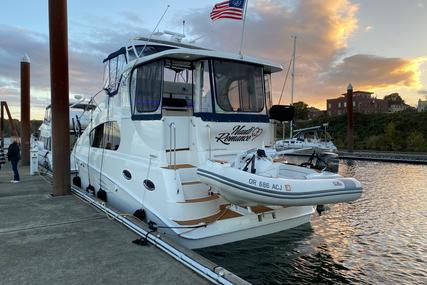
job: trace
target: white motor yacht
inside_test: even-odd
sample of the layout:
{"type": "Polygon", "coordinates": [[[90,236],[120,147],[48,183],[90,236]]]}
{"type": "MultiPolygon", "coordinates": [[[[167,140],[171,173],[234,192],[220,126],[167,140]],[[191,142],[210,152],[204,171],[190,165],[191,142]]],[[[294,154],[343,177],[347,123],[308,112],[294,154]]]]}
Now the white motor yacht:
{"type": "Polygon", "coordinates": [[[362,190],[360,183],[352,178],[343,178],[337,174],[284,163],[278,155],[273,155],[275,125],[269,116],[271,105],[271,74],[282,70],[281,66],[267,60],[206,49],[178,41],[139,38],[109,55],[104,61],[104,100],[93,112],[91,121],[76,143],[72,153],[78,172],[72,183],[92,193],[123,213],[133,215],[188,248],[200,248],[232,242],[282,231],[309,222],[317,204],[351,201],[360,197],[362,190]]]}
{"type": "MultiPolygon", "coordinates": [[[[51,149],[52,145],[51,118],[51,107],[50,105],[46,107],[43,122],[39,128],[37,137],[33,137],[33,142],[38,151],[38,160],[39,166],[49,171],[52,171],[52,153],[51,149]]],[[[92,111],[96,106],[82,100],[78,101],[70,104],[69,118],[70,124],[69,128],[70,130],[70,147],[73,148],[74,144],[79,136],[84,130],[90,122],[91,109],[92,111]]],[[[75,163],[71,161],[71,171],[76,171],[75,163]]]]}
{"type": "Polygon", "coordinates": [[[282,140],[278,140],[275,145],[277,150],[281,150],[292,149],[297,151],[300,150],[303,152],[310,153],[314,150],[321,152],[337,152],[337,148],[334,144],[331,136],[326,130],[327,123],[324,125],[318,126],[295,130],[294,133],[296,134],[291,138],[282,140]]]}

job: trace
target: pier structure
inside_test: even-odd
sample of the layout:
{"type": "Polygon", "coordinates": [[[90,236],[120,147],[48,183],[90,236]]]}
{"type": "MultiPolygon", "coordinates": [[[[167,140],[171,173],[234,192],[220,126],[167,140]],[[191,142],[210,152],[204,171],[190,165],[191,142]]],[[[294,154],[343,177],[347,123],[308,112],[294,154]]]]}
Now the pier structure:
{"type": "Polygon", "coordinates": [[[22,158],[21,161],[21,165],[26,166],[30,165],[30,102],[30,58],[26,54],[22,59],[20,64],[21,82],[20,81],[21,87],[21,135],[21,154],[22,158]]]}
{"type": "MultiPolygon", "coordinates": [[[[178,253],[173,256],[160,247],[149,242],[147,247],[134,242],[145,238],[121,223],[109,212],[90,206],[97,201],[91,203],[77,195],[51,196],[52,182],[48,176],[30,176],[28,167],[20,167],[22,181],[17,184],[9,183],[12,172],[9,163],[0,172],[0,207],[2,214],[0,218],[0,268],[1,284],[168,284],[233,284],[248,285],[249,283],[194,252],[173,243],[165,245],[178,253]],[[201,269],[205,270],[204,274],[188,265],[190,259],[201,269]]],[[[167,238],[152,232],[147,239],[160,239],[166,243],[167,238]]],[[[121,220],[134,221],[137,219],[120,214],[121,220]]],[[[145,231],[151,231],[146,226],[145,231]]]]}

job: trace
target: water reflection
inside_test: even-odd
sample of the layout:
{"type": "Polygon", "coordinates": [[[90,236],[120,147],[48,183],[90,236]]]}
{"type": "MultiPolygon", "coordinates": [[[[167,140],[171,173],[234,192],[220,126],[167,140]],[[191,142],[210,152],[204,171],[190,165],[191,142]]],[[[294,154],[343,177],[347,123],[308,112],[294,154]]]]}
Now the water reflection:
{"type": "Polygon", "coordinates": [[[344,161],[340,165],[340,174],[355,177],[362,182],[365,191],[360,200],[351,203],[331,205],[326,213],[320,217],[313,216],[312,222],[294,229],[267,236],[222,246],[199,250],[201,254],[255,284],[376,284],[380,283],[427,284],[427,166],[401,164],[362,162],[358,161],[350,163],[344,161]]]}

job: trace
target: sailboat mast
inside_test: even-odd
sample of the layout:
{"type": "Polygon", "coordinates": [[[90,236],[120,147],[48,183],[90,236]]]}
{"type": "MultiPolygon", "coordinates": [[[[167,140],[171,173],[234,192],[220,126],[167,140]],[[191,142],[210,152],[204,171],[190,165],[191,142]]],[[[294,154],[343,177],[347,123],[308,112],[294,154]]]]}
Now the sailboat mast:
{"type": "MultiPolygon", "coordinates": [[[[292,75],[291,93],[291,105],[293,105],[294,90],[295,74],[295,63],[296,45],[296,35],[294,35],[293,38],[293,46],[292,65],[292,70],[291,77],[292,75]]],[[[290,128],[290,137],[294,136],[293,135],[293,121],[291,121],[290,128]]]]}

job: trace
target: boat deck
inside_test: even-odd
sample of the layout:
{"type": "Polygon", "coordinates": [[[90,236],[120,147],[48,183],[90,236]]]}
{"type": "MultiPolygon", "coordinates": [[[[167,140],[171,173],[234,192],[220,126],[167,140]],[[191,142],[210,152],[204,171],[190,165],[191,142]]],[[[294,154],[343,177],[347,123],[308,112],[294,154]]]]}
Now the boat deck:
{"type": "Polygon", "coordinates": [[[20,167],[22,183],[10,184],[12,174],[9,167],[3,167],[0,172],[0,284],[208,284],[209,282],[154,246],[139,246],[131,242],[139,237],[119,224],[108,219],[104,213],[99,212],[73,195],[58,197],[51,197],[51,184],[40,176],[29,176],[29,167],[20,167]]]}

